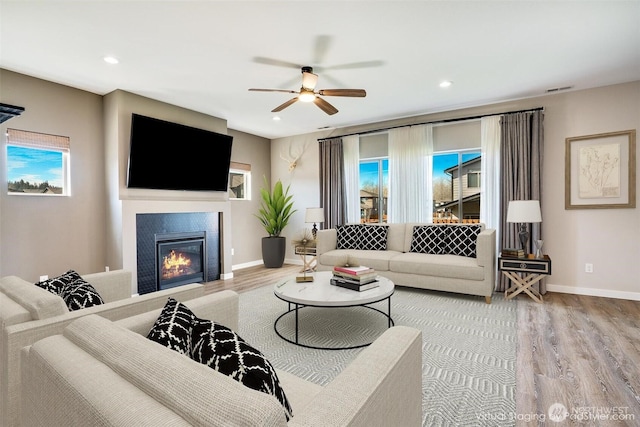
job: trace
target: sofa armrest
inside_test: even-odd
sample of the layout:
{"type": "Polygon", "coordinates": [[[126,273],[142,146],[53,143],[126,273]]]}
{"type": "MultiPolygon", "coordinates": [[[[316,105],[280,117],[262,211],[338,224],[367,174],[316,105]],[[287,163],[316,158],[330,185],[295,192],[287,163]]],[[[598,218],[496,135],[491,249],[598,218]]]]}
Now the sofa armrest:
{"type": "Polygon", "coordinates": [[[404,326],[397,326],[389,329],[358,355],[356,359],[318,394],[311,403],[295,412],[293,418],[289,421],[288,426],[319,426],[335,425],[356,427],[357,426],[367,427],[372,425],[389,426],[420,426],[422,415],[422,341],[421,330],[404,326]]]}
{"type": "Polygon", "coordinates": [[[318,230],[316,236],[316,256],[319,256],[324,253],[337,248],[337,231],[334,227],[333,229],[318,230]]]}
{"type": "Polygon", "coordinates": [[[115,270],[107,272],[101,272],[83,275],[81,277],[93,286],[103,299],[105,303],[130,298],[132,294],[132,275],[130,271],[122,270],[115,270]]]}
{"type": "Polygon", "coordinates": [[[496,229],[486,229],[478,234],[476,245],[476,252],[477,262],[479,266],[487,267],[494,266],[496,259],[496,229]]]}

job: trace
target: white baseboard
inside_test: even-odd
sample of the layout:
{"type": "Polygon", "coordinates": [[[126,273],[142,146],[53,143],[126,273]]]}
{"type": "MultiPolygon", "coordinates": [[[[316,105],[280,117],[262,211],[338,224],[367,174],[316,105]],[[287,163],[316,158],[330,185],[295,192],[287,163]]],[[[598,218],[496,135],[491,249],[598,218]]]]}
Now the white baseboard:
{"type": "Polygon", "coordinates": [[[237,270],[250,267],[258,266],[263,264],[263,262],[260,258],[260,260],[253,261],[245,263],[232,265],[232,270],[237,270]]]}
{"type": "Polygon", "coordinates": [[[599,289],[578,287],[559,285],[547,284],[547,290],[553,292],[565,293],[572,294],[603,297],[618,299],[622,299],[640,301],[640,293],[620,291],[605,289],[599,289]]]}

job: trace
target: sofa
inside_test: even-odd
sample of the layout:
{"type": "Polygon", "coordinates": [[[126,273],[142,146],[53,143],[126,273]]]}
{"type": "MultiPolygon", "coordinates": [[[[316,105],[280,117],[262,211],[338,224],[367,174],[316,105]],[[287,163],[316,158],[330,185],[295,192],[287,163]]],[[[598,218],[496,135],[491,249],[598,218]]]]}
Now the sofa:
{"type": "Polygon", "coordinates": [[[191,299],[204,295],[204,286],[200,284],[193,284],[134,297],[131,296],[132,282],[131,272],[122,270],[81,275],[82,279],[92,285],[105,303],[71,312],[61,297],[16,276],[8,276],[0,279],[0,320],[1,324],[0,349],[0,386],[1,414],[0,425],[7,427],[18,425],[21,383],[20,376],[20,349],[45,337],[62,333],[65,327],[78,318],[91,314],[96,314],[111,320],[117,320],[158,308],[164,305],[168,296],[173,295],[180,298],[191,299]]]}
{"type": "MultiPolygon", "coordinates": [[[[88,316],[75,320],[58,335],[41,340],[22,350],[23,383],[22,418],[24,426],[49,426],[54,425],[77,426],[253,426],[420,426],[422,417],[421,356],[422,339],[420,330],[399,325],[388,329],[368,347],[362,350],[352,363],[325,386],[315,384],[282,370],[276,369],[277,376],[293,411],[293,416],[287,423],[282,404],[274,396],[245,386],[234,379],[145,337],[162,310],[154,311],[113,322],[95,315],[88,316]]],[[[226,290],[189,301],[182,301],[198,318],[213,320],[237,331],[238,323],[238,296],[234,291],[226,290]]]]}
{"type": "Polygon", "coordinates": [[[485,297],[486,303],[490,303],[495,286],[496,276],[496,230],[485,228],[484,224],[438,224],[399,223],[395,224],[349,224],[335,228],[318,231],[316,243],[317,271],[330,270],[336,265],[355,264],[365,265],[374,269],[381,275],[392,280],[395,285],[481,296],[485,297]]]}

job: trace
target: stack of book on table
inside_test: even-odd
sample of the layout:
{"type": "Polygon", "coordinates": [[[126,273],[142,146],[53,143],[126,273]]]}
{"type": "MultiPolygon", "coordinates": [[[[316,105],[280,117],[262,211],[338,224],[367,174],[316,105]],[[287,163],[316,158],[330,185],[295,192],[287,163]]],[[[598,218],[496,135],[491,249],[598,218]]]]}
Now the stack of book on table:
{"type": "Polygon", "coordinates": [[[353,267],[349,267],[335,266],[333,269],[333,276],[330,282],[330,284],[358,291],[363,291],[380,286],[377,280],[377,274],[374,269],[365,266],[353,267]]]}
{"type": "Polygon", "coordinates": [[[522,258],[525,256],[524,251],[523,249],[509,248],[503,248],[500,254],[504,257],[513,257],[522,258]]]}

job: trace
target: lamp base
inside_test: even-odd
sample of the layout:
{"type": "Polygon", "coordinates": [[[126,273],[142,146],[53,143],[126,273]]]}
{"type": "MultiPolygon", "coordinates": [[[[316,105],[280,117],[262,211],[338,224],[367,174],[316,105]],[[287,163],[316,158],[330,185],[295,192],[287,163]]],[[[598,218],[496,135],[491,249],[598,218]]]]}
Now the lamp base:
{"type": "Polygon", "coordinates": [[[520,225],[519,238],[521,245],[521,247],[526,255],[528,252],[527,245],[529,237],[529,234],[527,230],[526,224],[523,223],[520,225]]]}
{"type": "Polygon", "coordinates": [[[318,229],[317,228],[316,223],[313,223],[312,234],[315,241],[316,238],[318,229]]]}

